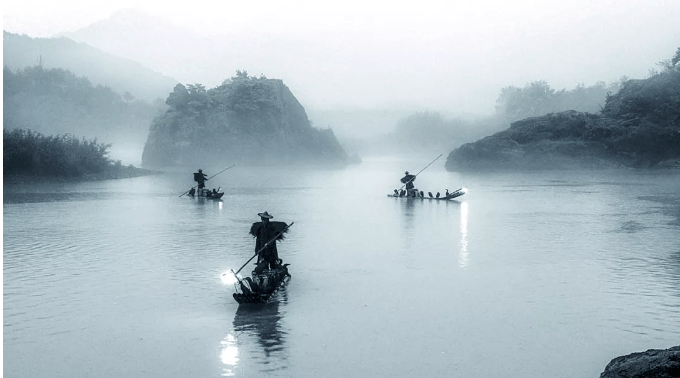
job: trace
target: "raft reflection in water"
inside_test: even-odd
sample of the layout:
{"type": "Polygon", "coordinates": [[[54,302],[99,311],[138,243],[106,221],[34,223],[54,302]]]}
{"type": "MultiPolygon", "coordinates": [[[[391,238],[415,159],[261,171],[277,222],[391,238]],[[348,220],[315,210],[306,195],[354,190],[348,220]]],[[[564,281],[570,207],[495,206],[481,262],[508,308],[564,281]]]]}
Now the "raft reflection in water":
{"type": "Polygon", "coordinates": [[[260,304],[248,304],[238,306],[233,323],[232,332],[225,337],[221,343],[220,359],[224,366],[222,376],[256,376],[261,373],[287,369],[287,359],[285,346],[286,334],[280,322],[283,317],[279,307],[285,304],[288,298],[285,285],[273,295],[268,303],[260,304]],[[262,350],[238,350],[244,345],[258,345],[262,350]],[[248,361],[238,356],[249,356],[248,361]],[[257,343],[252,342],[252,337],[256,338],[257,343]],[[258,368],[252,364],[265,366],[258,368]]]}
{"type": "Polygon", "coordinates": [[[468,264],[468,202],[462,202],[460,208],[460,230],[461,238],[460,240],[459,265],[462,268],[466,268],[468,264]]]}

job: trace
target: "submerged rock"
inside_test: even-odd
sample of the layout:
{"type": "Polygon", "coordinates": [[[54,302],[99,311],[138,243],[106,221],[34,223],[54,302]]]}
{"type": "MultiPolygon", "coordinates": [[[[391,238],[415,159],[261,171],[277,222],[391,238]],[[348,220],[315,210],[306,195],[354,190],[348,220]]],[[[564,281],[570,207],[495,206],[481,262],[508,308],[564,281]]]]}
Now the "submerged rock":
{"type": "Polygon", "coordinates": [[[603,373],[601,373],[600,378],[665,378],[680,377],[680,346],[676,346],[665,350],[651,349],[644,352],[634,353],[628,355],[615,358],[607,365],[603,373]]]}

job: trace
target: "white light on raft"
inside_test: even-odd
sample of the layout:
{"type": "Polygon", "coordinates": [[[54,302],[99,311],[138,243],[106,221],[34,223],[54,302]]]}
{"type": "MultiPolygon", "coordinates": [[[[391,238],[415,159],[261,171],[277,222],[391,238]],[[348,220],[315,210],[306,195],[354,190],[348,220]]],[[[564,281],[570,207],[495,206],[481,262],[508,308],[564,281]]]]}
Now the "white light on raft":
{"type": "Polygon", "coordinates": [[[228,285],[233,284],[237,282],[236,276],[231,272],[226,272],[222,274],[221,279],[222,283],[226,285],[228,285]]]}

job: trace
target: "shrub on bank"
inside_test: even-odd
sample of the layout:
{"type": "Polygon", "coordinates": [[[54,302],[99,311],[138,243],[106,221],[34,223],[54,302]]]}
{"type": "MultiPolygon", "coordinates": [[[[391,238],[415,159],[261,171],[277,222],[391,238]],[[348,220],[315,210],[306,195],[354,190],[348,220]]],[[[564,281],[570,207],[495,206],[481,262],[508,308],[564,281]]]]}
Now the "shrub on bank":
{"type": "Polygon", "coordinates": [[[45,176],[76,177],[91,173],[100,173],[108,169],[112,163],[108,156],[110,144],[98,143],[96,139],[92,140],[79,139],[69,134],[48,136],[30,130],[20,129],[9,130],[3,129],[3,175],[22,174],[45,176]]]}

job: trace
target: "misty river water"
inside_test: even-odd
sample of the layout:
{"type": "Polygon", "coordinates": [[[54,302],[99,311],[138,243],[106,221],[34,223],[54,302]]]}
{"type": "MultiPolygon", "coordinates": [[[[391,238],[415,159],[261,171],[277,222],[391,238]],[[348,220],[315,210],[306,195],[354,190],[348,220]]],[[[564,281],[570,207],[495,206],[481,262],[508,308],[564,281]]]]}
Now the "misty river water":
{"type": "MultiPolygon", "coordinates": [[[[406,169],[415,173],[433,158],[418,160],[375,158],[342,170],[326,171],[291,168],[232,168],[207,183],[209,188],[220,186],[227,192],[221,201],[178,196],[194,184],[190,172],[173,172],[124,180],[3,187],[3,287],[4,377],[12,377],[380,377],[588,377],[597,378],[611,358],[634,352],[680,345],[680,173],[676,170],[635,170],[502,173],[453,173],[444,171],[442,158],[418,176],[416,186],[427,193],[468,187],[468,194],[449,202],[388,198],[406,169]],[[232,297],[233,286],[221,283],[220,275],[245,263],[254,253],[254,241],[247,230],[266,209],[277,221],[296,222],[278,249],[293,277],[266,305],[238,305],[232,297]]],[[[202,167],[209,176],[232,164],[227,161],[223,167],[202,167]]]]}

